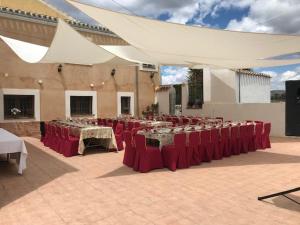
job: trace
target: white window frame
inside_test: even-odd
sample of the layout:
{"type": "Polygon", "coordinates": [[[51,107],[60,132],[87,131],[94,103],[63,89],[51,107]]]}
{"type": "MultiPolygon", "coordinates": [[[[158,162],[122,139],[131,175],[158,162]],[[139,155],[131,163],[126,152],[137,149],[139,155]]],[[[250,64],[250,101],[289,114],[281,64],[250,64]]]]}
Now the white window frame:
{"type": "Polygon", "coordinates": [[[94,118],[97,118],[97,92],[95,91],[86,91],[70,90],[66,90],[65,93],[65,114],[66,118],[70,118],[71,116],[71,96],[91,96],[92,98],[92,113],[94,118]]]}
{"type": "Polygon", "coordinates": [[[38,89],[11,89],[3,88],[5,89],[0,89],[0,121],[10,122],[21,121],[40,121],[40,90],[38,89]],[[34,97],[34,118],[32,119],[4,119],[4,95],[33,95],[34,97]]]}
{"type": "Polygon", "coordinates": [[[133,117],[135,113],[134,114],[135,110],[134,105],[135,101],[134,96],[134,92],[117,92],[117,110],[118,116],[121,116],[121,97],[128,97],[132,98],[130,100],[130,113],[133,117]]]}

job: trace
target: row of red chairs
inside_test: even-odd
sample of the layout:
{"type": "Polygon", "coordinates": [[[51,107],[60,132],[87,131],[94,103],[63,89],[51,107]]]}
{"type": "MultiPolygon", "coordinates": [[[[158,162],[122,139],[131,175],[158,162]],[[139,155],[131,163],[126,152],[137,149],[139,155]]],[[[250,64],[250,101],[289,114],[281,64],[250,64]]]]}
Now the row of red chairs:
{"type": "Polygon", "coordinates": [[[75,137],[70,134],[70,128],[66,127],[52,125],[47,123],[45,123],[45,135],[43,139],[43,141],[44,145],[54,150],[59,153],[64,155],[66,157],[70,157],[78,154],[79,137],[75,137]]]}
{"type": "Polygon", "coordinates": [[[254,125],[243,125],[239,127],[236,127],[207,130],[199,132],[191,132],[188,137],[188,145],[187,142],[187,135],[184,133],[176,134],[174,137],[174,144],[165,146],[163,146],[162,151],[155,147],[146,146],[146,141],[144,135],[135,135],[134,138],[130,132],[125,132],[124,135],[126,145],[123,163],[137,171],[143,172],[147,172],[153,169],[166,167],[173,171],[174,171],[178,168],[187,168],[193,165],[198,165],[202,162],[209,162],[212,160],[219,160],[226,157],[260,149],[271,148],[269,136],[271,127],[270,123],[263,124],[259,122],[254,129],[254,125]]]}

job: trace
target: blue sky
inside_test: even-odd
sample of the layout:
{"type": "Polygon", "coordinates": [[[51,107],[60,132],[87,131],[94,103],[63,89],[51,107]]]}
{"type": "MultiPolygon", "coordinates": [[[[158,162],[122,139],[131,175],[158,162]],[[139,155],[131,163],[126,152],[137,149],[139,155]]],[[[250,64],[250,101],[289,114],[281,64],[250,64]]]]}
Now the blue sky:
{"type": "MultiPolygon", "coordinates": [[[[156,19],[186,24],[190,24],[231,30],[289,34],[300,34],[300,0],[183,0],[164,0],[166,1],[157,0],[80,0],[81,2],[91,4],[116,11],[130,12],[140,16],[144,16],[156,19]]],[[[300,65],[287,66],[268,68],[254,68],[256,71],[268,73],[272,76],[271,84],[273,89],[284,89],[284,81],[291,79],[300,79],[300,65]]],[[[171,67],[164,67],[161,69],[162,79],[164,84],[177,83],[183,82],[186,78],[187,68],[171,67]]],[[[83,22],[92,23],[96,22],[72,7],[61,0],[44,0],[59,9],[64,11],[73,17],[83,22]]]]}

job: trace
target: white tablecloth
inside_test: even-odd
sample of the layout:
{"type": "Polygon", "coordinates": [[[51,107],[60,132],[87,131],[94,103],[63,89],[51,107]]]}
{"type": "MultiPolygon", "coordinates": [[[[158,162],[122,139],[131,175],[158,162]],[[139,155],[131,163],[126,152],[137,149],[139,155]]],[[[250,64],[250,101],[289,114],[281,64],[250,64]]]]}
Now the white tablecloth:
{"type": "Polygon", "coordinates": [[[26,170],[26,166],[27,150],[23,140],[15,135],[1,128],[0,129],[0,154],[5,154],[18,153],[17,162],[19,165],[18,172],[20,175],[25,168],[26,170]]]}

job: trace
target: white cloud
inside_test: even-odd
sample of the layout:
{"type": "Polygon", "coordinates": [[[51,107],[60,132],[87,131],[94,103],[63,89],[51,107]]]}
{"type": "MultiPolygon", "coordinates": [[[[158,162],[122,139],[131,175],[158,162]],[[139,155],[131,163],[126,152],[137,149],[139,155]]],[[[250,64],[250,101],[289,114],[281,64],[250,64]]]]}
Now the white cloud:
{"type": "Polygon", "coordinates": [[[294,33],[300,33],[300,28],[299,24],[300,20],[299,14],[300,14],[300,0],[252,0],[251,4],[249,4],[249,14],[245,17],[238,21],[234,19],[229,22],[227,29],[231,30],[246,31],[258,32],[281,33],[285,33],[289,34],[294,33]]]}
{"type": "Polygon", "coordinates": [[[241,21],[237,21],[236,19],[231,20],[228,25],[226,29],[238,31],[257,32],[266,33],[271,33],[273,32],[273,28],[268,26],[258,24],[258,22],[248,17],[244,17],[241,21]]]}
{"type": "Polygon", "coordinates": [[[290,80],[300,80],[300,71],[297,71],[297,67],[294,71],[289,70],[281,73],[278,73],[274,71],[263,71],[261,72],[269,75],[272,77],[271,80],[271,89],[274,90],[284,90],[285,88],[285,81],[290,80]]]}
{"type": "Polygon", "coordinates": [[[293,71],[287,71],[281,74],[281,80],[279,81],[284,81],[292,79],[296,77],[297,76],[297,72],[293,71]]]}
{"type": "MultiPolygon", "coordinates": [[[[89,4],[94,5],[100,7],[107,8],[115,11],[119,11],[129,13],[133,13],[140,16],[144,16],[154,18],[158,18],[160,15],[165,14],[169,15],[169,21],[179,23],[185,24],[192,19],[199,25],[203,24],[203,19],[208,15],[217,16],[219,11],[222,9],[235,8],[243,8],[248,6],[254,1],[252,0],[183,0],[185,1],[179,0],[164,1],[158,0],[114,0],[116,1],[108,0],[80,0],[80,2],[89,4]]],[[[85,16],[79,11],[65,2],[61,0],[45,0],[45,1],[66,12],[76,19],[80,20],[83,22],[95,22],[89,18],[90,17],[85,16]]]]}
{"type": "Polygon", "coordinates": [[[167,67],[163,67],[162,72],[161,70],[162,78],[162,84],[166,85],[169,84],[179,84],[185,82],[187,77],[188,72],[188,68],[186,67],[174,67],[169,66],[167,67]]]}

